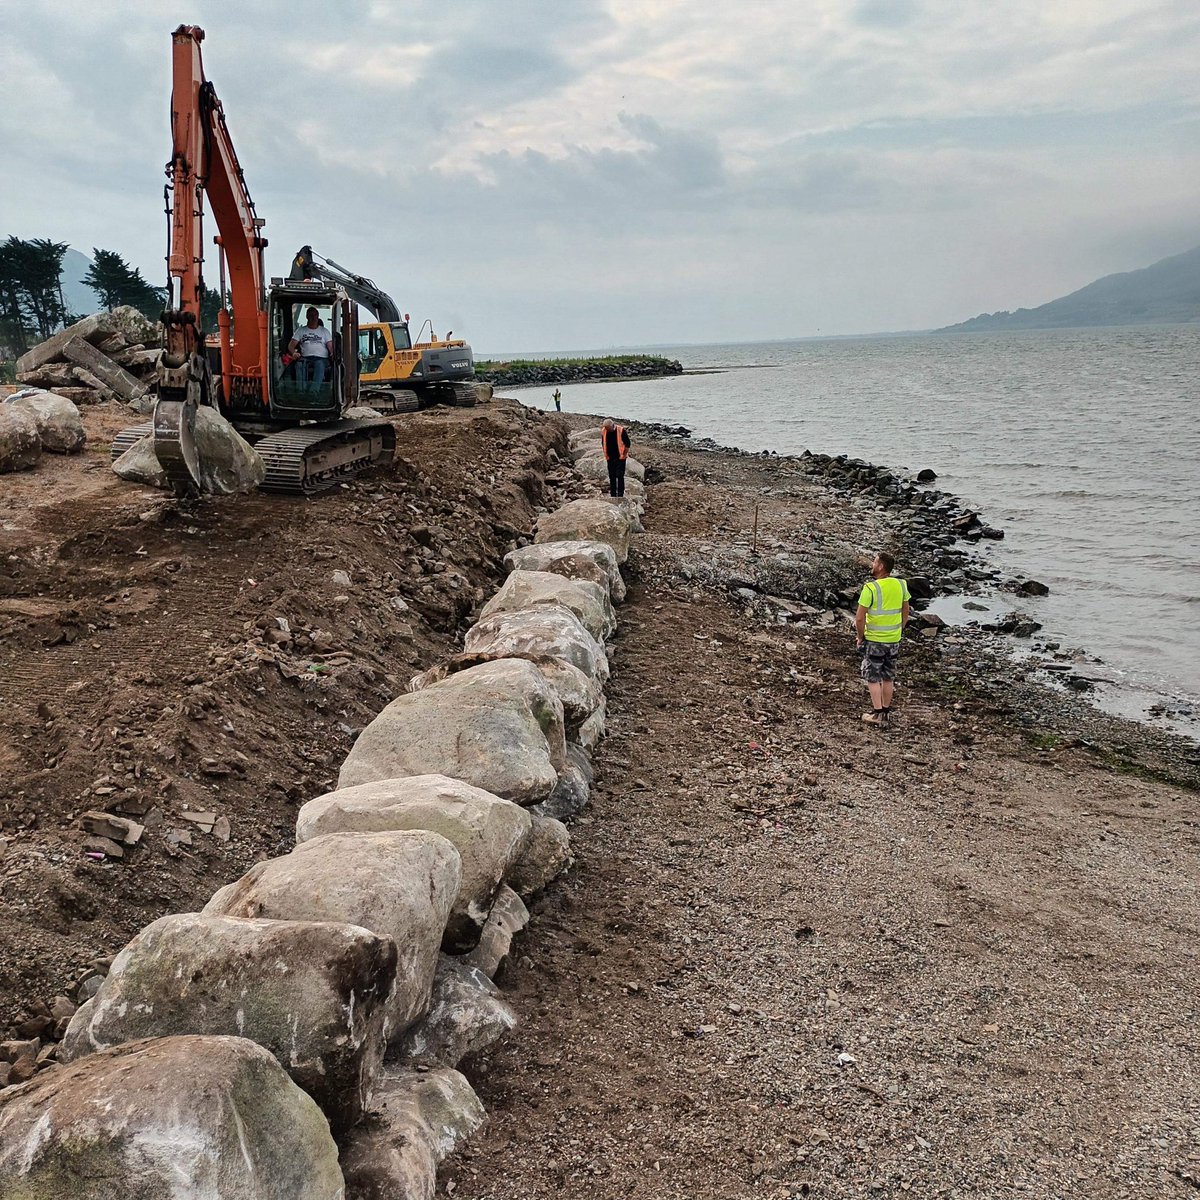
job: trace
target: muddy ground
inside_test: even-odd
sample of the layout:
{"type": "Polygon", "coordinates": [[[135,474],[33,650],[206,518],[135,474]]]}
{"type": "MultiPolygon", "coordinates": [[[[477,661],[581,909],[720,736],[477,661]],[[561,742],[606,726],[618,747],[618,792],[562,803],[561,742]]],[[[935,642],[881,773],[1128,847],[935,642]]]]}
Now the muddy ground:
{"type": "Polygon", "coordinates": [[[502,983],[524,1021],[508,1044],[467,1067],[491,1115],[488,1130],[444,1174],[453,1195],[501,1200],[570,1197],[1047,1197],[1187,1197],[1200,1187],[1200,1061],[1196,1037],[1200,867],[1200,802],[1186,780],[1193,755],[1003,677],[983,649],[946,634],[918,636],[906,648],[894,730],[885,735],[859,722],[864,703],[847,616],[816,613],[780,624],[715,584],[696,585],[696,563],[748,545],[757,502],[760,536],[838,572],[887,536],[878,517],[790,479],[782,490],[776,463],[641,449],[666,482],[651,487],[646,529],[629,564],[633,586],[613,656],[609,730],[591,810],[573,830],[577,867],[535,904],[535,919],[502,983]]]}
{"type": "Polygon", "coordinates": [[[80,457],[45,456],[36,471],[3,478],[0,491],[0,1030],[29,1013],[29,1005],[71,992],[94,961],[114,954],[143,924],[167,912],[194,910],[257,859],[291,848],[297,806],[330,787],[356,732],[419,671],[457,647],[462,624],[503,577],[502,555],[535,524],[537,503],[560,503],[547,450],[566,439],[561,424],[514,404],[496,403],[477,409],[434,409],[400,418],[397,463],[307,501],[253,494],[188,506],[119,480],[108,470],[108,440],[129,418],[108,405],[83,409],[90,442],[80,457]],[[87,856],[77,817],[89,809],[122,812],[148,827],[141,844],[119,861],[87,856]],[[207,831],[184,812],[227,818],[207,831]]]}
{"type": "MultiPolygon", "coordinates": [[[[946,631],[915,634],[906,648],[895,728],[885,735],[860,723],[863,700],[846,612],[798,601],[781,624],[778,603],[738,596],[739,565],[780,558],[778,591],[809,598],[861,581],[860,555],[882,544],[906,550],[888,515],[769,459],[639,445],[652,473],[645,532],[631,559],[593,805],[573,827],[576,867],[542,897],[501,982],[523,1021],[507,1044],[465,1066],[491,1114],[488,1129],[442,1173],[446,1192],[491,1200],[579,1197],[1190,1197],[1200,1186],[1200,1098],[1196,1030],[1200,825],[1194,749],[1112,721],[1027,683],[983,642],[946,631]],[[757,504],[759,560],[750,559],[757,504]]],[[[0,490],[0,755],[6,780],[0,898],[0,1016],[21,1017],[31,997],[51,998],[160,913],[196,907],[254,860],[289,847],[296,806],[328,785],[356,730],[417,671],[452,649],[475,604],[499,581],[503,551],[568,492],[546,449],[564,438],[562,423],[503,405],[401,418],[402,463],[312,502],[238,498],[190,510],[111,478],[100,450],[85,464],[51,460],[0,490]],[[144,844],[119,863],[84,858],[77,814],[122,803],[149,825],[144,844]],[[226,815],[230,841],[187,828],[186,810],[226,815]]]]}

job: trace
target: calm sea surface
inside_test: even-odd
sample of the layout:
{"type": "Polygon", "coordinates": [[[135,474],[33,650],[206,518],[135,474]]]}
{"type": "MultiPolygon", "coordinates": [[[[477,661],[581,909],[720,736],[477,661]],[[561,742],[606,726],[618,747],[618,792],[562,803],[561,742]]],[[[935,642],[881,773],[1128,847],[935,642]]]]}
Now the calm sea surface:
{"type": "MultiPolygon", "coordinates": [[[[1007,534],[982,552],[1008,573],[1033,577],[1050,584],[1052,595],[1020,604],[1045,625],[1043,636],[1092,652],[1112,668],[1116,685],[1100,691],[1102,706],[1137,717],[1164,697],[1200,705],[1200,326],[1177,326],[981,335],[894,337],[652,348],[693,368],[718,372],[648,381],[562,386],[564,409],[687,425],[697,435],[751,450],[844,452],[879,463],[938,472],[938,486],[963,498],[1007,534]]],[[[550,388],[530,388],[519,393],[524,402],[550,408],[550,388]]],[[[1011,606],[1011,598],[996,598],[996,611],[1011,606]]]]}

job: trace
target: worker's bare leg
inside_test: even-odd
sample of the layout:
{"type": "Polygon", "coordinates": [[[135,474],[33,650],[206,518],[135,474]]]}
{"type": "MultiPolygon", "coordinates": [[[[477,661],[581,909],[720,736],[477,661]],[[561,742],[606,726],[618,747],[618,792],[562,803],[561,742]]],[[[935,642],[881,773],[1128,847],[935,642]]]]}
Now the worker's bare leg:
{"type": "Polygon", "coordinates": [[[884,681],[879,685],[880,693],[878,702],[875,701],[874,691],[872,691],[872,699],[874,707],[881,707],[885,709],[890,709],[892,703],[894,684],[892,681],[884,681]]]}

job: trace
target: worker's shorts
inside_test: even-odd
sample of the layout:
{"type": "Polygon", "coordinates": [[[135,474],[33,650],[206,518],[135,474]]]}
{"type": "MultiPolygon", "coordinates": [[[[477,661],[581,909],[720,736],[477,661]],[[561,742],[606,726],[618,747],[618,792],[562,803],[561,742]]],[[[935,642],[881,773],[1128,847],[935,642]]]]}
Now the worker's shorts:
{"type": "Polygon", "coordinates": [[[867,640],[863,648],[860,669],[863,680],[869,684],[895,681],[900,643],[883,643],[867,640]]]}

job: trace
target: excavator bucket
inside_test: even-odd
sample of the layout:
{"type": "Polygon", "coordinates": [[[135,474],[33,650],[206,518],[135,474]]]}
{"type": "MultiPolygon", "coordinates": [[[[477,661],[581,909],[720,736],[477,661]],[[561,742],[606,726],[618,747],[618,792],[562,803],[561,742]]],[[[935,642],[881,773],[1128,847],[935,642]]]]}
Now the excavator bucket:
{"type": "Polygon", "coordinates": [[[195,443],[194,428],[196,405],[194,399],[161,398],[155,405],[152,424],[155,454],[175,494],[180,497],[199,495],[201,488],[199,460],[195,443]]]}

